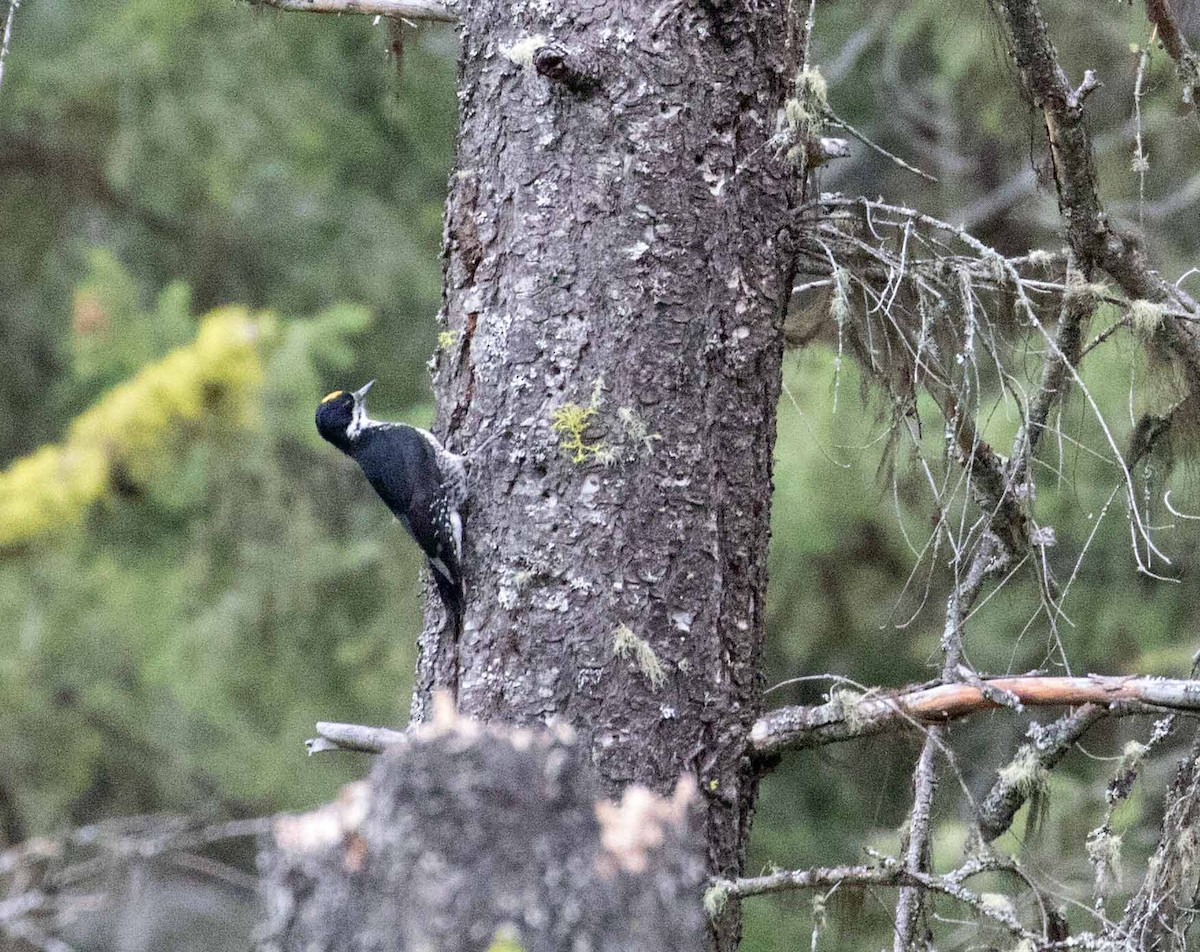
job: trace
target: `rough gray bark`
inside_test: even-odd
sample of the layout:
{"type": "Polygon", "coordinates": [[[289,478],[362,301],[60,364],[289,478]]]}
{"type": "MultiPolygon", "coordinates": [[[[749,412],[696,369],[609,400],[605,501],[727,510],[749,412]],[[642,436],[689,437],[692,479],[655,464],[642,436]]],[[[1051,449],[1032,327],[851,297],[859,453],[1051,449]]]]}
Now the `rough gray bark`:
{"type": "Polygon", "coordinates": [[[793,179],[771,140],[793,66],[784,1],[674,3],[475,0],[462,4],[461,133],[447,212],[445,314],[454,343],[438,353],[434,373],[439,429],[453,449],[466,451],[500,429],[505,433],[474,461],[466,547],[467,612],[461,637],[439,630],[441,612],[430,610],[413,716],[420,720],[434,687],[450,686],[463,712],[488,721],[535,722],[556,714],[576,726],[607,792],[638,780],[663,793],[692,770],[706,796],[710,868],[734,876],[742,863],[757,781],[747,753],[748,733],[759,711],[775,410],[780,386],[781,332],[792,272],[786,232],[793,179]],[[568,454],[552,424],[572,405],[587,416],[580,447],[568,454]],[[613,653],[619,631],[629,657],[613,653]]]}
{"type": "Polygon", "coordinates": [[[444,952],[690,952],[702,946],[705,928],[699,900],[706,870],[698,831],[689,828],[688,813],[696,798],[694,786],[680,786],[671,798],[660,798],[643,788],[629,788],[620,803],[598,801],[593,772],[581,761],[569,728],[552,731],[491,727],[461,719],[439,721],[415,731],[376,764],[370,782],[352,785],[340,801],[309,815],[280,818],[261,856],[271,916],[259,949],[267,952],[298,950],[401,952],[435,949],[444,952]]]}

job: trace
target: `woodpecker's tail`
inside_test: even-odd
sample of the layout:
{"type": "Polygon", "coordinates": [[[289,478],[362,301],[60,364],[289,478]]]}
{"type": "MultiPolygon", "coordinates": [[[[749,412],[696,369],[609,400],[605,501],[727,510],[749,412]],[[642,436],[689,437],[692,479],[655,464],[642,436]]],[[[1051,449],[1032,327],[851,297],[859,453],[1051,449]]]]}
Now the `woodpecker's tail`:
{"type": "Polygon", "coordinates": [[[461,626],[465,605],[465,595],[462,580],[451,581],[435,569],[431,573],[436,583],[439,595],[449,618],[456,631],[461,631],[461,626]]]}

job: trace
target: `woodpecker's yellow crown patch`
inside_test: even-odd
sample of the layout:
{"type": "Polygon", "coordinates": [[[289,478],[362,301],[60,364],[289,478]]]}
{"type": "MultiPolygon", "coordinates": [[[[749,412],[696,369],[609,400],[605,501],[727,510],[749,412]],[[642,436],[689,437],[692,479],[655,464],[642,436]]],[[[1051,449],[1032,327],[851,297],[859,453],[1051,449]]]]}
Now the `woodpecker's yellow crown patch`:
{"type": "Polygon", "coordinates": [[[345,394],[343,390],[335,390],[324,397],[320,402],[321,405],[345,394]]]}

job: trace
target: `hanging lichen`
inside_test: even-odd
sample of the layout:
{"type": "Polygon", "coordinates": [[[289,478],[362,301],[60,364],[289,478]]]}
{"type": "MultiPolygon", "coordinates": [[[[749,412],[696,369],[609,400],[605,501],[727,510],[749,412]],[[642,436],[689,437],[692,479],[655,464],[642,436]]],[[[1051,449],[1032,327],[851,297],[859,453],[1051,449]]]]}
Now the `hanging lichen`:
{"type": "Polygon", "coordinates": [[[795,75],[792,94],[784,103],[785,132],[788,146],[785,154],[788,161],[800,165],[807,155],[809,143],[821,134],[828,109],[826,81],[818,68],[809,66],[799,70],[795,75]]]}

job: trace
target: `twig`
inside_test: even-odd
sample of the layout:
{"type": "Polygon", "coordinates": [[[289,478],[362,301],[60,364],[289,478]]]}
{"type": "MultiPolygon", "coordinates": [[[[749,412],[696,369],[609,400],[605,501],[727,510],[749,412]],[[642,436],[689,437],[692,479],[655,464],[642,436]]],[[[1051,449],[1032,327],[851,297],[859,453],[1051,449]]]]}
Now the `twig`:
{"type": "Polygon", "coordinates": [[[1194,848],[1200,826],[1200,735],[1196,736],[1188,758],[1181,762],[1166,799],[1166,809],[1157,846],[1147,865],[1147,873],[1139,889],[1127,904],[1121,922],[1107,930],[1105,937],[1119,940],[1116,947],[1135,949],[1187,949],[1187,943],[1182,939],[1196,914],[1194,898],[1198,856],[1194,848]]]}
{"type": "Polygon", "coordinates": [[[1200,711],[1200,680],[1093,675],[1082,677],[1028,675],[982,679],[979,684],[957,682],[887,694],[870,693],[854,698],[841,691],[834,699],[822,705],[782,707],[762,716],[751,730],[751,750],[756,757],[767,758],[788,750],[807,749],[917,726],[939,724],[1008,706],[988,695],[997,692],[1013,696],[1025,707],[1100,705],[1109,715],[1156,713],[1162,710],[1200,711]]]}
{"type": "Polygon", "coordinates": [[[852,35],[845,43],[832,63],[823,71],[829,84],[833,86],[840,82],[856,66],[863,54],[878,38],[890,21],[886,7],[877,7],[871,20],[852,35]]]}
{"type": "MultiPolygon", "coordinates": [[[[1200,308],[1190,296],[1172,286],[1148,268],[1137,241],[1118,233],[1108,220],[1099,197],[1092,142],[1083,114],[1083,100],[1098,84],[1090,70],[1079,87],[1072,89],[1060,64],[1037,0],[1015,0],[994,4],[1008,28],[1011,49],[1019,68],[1023,92],[1043,113],[1052,156],[1060,213],[1068,238],[1087,280],[1094,266],[1108,273],[1131,298],[1159,303],[1173,301],[1189,313],[1200,314],[1200,308]]],[[[1191,389],[1200,389],[1200,336],[1191,325],[1173,320],[1164,343],[1181,360],[1191,389]]]]}
{"type": "Polygon", "coordinates": [[[1150,52],[1148,48],[1143,48],[1139,55],[1133,94],[1135,119],[1135,151],[1132,164],[1133,171],[1137,174],[1139,186],[1138,215],[1139,228],[1144,232],[1145,224],[1145,189],[1146,173],[1149,168],[1149,159],[1145,150],[1141,106],[1144,95],[1145,78],[1150,64],[1150,52]]]}
{"type": "Polygon", "coordinates": [[[152,815],[105,821],[71,830],[59,836],[29,840],[0,853],[0,874],[11,877],[8,883],[9,894],[0,904],[0,933],[24,940],[34,947],[49,952],[72,952],[72,947],[42,926],[73,918],[79,906],[107,896],[115,874],[137,862],[161,857],[245,892],[256,892],[255,876],[195,852],[208,845],[233,839],[262,836],[274,826],[275,816],[211,823],[177,815],[152,815]]]}
{"type": "Polygon", "coordinates": [[[331,14],[357,14],[442,22],[457,22],[458,18],[449,5],[438,0],[249,0],[252,4],[274,7],[286,11],[331,14]]]}
{"type": "Polygon", "coordinates": [[[813,32],[815,24],[816,0],[809,0],[808,9],[801,28],[800,45],[801,56],[800,65],[801,70],[806,69],[811,59],[811,45],[813,32]]]}
{"type": "MultiPolygon", "coordinates": [[[[893,952],[906,952],[917,945],[918,930],[924,929],[928,938],[928,925],[924,924],[925,912],[926,875],[930,864],[932,804],[937,787],[937,773],[934,758],[942,739],[940,727],[931,727],[927,733],[914,773],[914,793],[904,848],[904,872],[908,881],[901,884],[894,917],[893,952]]],[[[929,945],[926,939],[921,945],[929,945]]]]}
{"type": "MultiPolygon", "coordinates": [[[[1122,474],[1130,516],[1131,533],[1135,540],[1140,536],[1150,551],[1169,565],[1170,561],[1155,545],[1140,511],[1134,481],[1120,448],[1095,399],[1072,364],[1059,350],[1055,338],[1043,327],[1026,291],[1025,284],[1012,260],[1000,254],[962,228],[910,209],[879,202],[823,195],[817,205],[859,207],[902,216],[930,228],[946,231],[979,255],[981,262],[990,262],[1002,273],[1030,327],[1038,331],[1063,365],[1072,381],[1088,404],[1122,474]]],[[[985,443],[973,441],[983,456],[975,461],[984,465],[979,476],[971,480],[971,491],[994,497],[992,529],[999,534],[1011,554],[1021,552],[1024,514],[1010,492],[1002,474],[998,474],[998,460],[985,443]]],[[[1186,321],[1165,322],[1173,329],[1165,341],[1181,359],[1192,389],[1200,390],[1200,329],[1186,321]],[[1194,345],[1196,354],[1189,358],[1187,349],[1194,345]]],[[[1148,272],[1140,262],[1140,253],[1133,249],[1137,267],[1120,273],[1127,277],[1141,275],[1152,285],[1168,289],[1164,294],[1173,294],[1178,303],[1200,315],[1200,309],[1190,297],[1148,272]]],[[[1153,572],[1142,556],[1139,545],[1134,545],[1132,550],[1140,572],[1157,579],[1165,578],[1153,572]]],[[[1091,84],[1086,80],[1078,90],[1067,92],[1077,110],[1086,90],[1094,87],[1094,77],[1091,84]]],[[[1146,286],[1141,297],[1148,300],[1164,300],[1154,296],[1153,286],[1146,286]]],[[[973,451],[964,438],[967,433],[959,433],[964,455],[973,451]]],[[[1079,238],[1090,248],[1097,236],[1089,233],[1079,238]]],[[[1107,221],[1100,211],[1096,227],[1107,228],[1107,221]]],[[[1067,214],[1072,233],[1077,223],[1067,214]]],[[[1093,190],[1089,193],[1098,208],[1098,201],[1093,190]]],[[[1083,185],[1075,183],[1074,188],[1087,191],[1083,185]]],[[[1084,261],[1076,247],[1076,259],[1084,261]]],[[[1004,9],[1009,12],[1015,4],[1008,4],[1004,9]]],[[[1121,280],[1116,271],[1109,271],[1114,276],[1121,280]]],[[[1114,233],[1111,240],[1121,242],[1114,233]]],[[[1090,149],[1087,158],[1091,169],[1090,149]]],[[[988,508],[981,499],[981,508],[988,508]]]]}
{"type": "MultiPolygon", "coordinates": [[[[908,825],[908,839],[905,851],[905,871],[913,876],[928,873],[932,848],[932,807],[937,788],[937,767],[934,754],[944,745],[943,728],[934,725],[927,732],[914,772],[914,797],[908,825]]],[[[944,654],[943,679],[955,678],[964,656],[963,631],[965,620],[981,590],[986,577],[999,565],[999,543],[995,536],[988,535],[980,543],[973,555],[966,575],[957,582],[948,600],[941,646],[944,654]]],[[[916,883],[902,886],[895,911],[894,952],[904,952],[917,946],[917,931],[921,928],[925,913],[925,887],[916,883]]],[[[973,678],[959,684],[978,690],[982,699],[993,705],[1001,705],[1016,694],[999,685],[973,678]]]]}
{"type": "Polygon", "coordinates": [[[20,0],[9,0],[9,5],[5,21],[2,40],[0,40],[0,88],[3,82],[5,64],[9,53],[13,26],[16,12],[20,5],[20,0]]]}
{"type": "Polygon", "coordinates": [[[1061,405],[1064,401],[1070,372],[1082,358],[1082,338],[1083,328],[1095,309],[1095,299],[1073,267],[1074,262],[1068,260],[1067,281],[1053,347],[1047,348],[1038,392],[1014,441],[1013,451],[1008,464],[1007,481],[1009,485],[1019,484],[1024,478],[1046,427],[1050,412],[1056,403],[1061,405]]]}
{"type": "Polygon", "coordinates": [[[340,750],[378,754],[395,745],[404,741],[406,737],[404,732],[388,728],[341,723],[319,722],[315,725],[318,737],[305,741],[306,750],[310,755],[333,750],[340,750]]]}
{"type": "Polygon", "coordinates": [[[887,158],[900,167],[932,183],[940,182],[936,177],[911,164],[874,141],[864,133],[836,114],[832,110],[828,110],[828,115],[833,123],[843,128],[851,135],[882,156],[887,158]]]}

